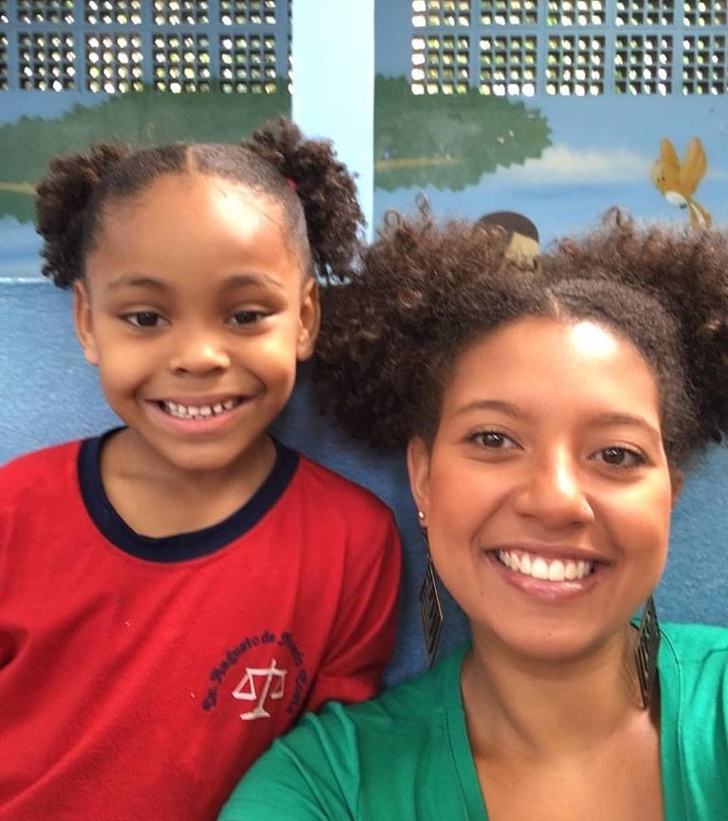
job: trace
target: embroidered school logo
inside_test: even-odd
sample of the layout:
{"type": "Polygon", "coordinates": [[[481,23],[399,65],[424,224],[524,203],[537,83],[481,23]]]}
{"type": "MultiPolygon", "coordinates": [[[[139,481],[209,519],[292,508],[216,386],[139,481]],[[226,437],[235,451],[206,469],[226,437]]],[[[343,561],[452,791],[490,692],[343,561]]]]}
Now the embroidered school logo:
{"type": "Polygon", "coordinates": [[[271,664],[268,668],[246,668],[246,673],[232,692],[234,698],[241,700],[258,701],[252,710],[240,714],[240,718],[244,720],[254,720],[260,718],[267,718],[271,715],[265,708],[266,699],[278,700],[283,697],[285,689],[285,678],[288,671],[278,669],[274,658],[271,664]],[[260,683],[260,693],[256,687],[256,683],[260,683]]]}
{"type": "Polygon", "coordinates": [[[287,715],[299,713],[307,691],[309,678],[304,662],[304,655],[295,642],[291,633],[285,631],[277,635],[268,630],[263,633],[247,636],[235,646],[227,650],[217,665],[210,671],[208,689],[201,705],[206,712],[212,712],[223,699],[231,698],[239,702],[249,702],[250,709],[239,713],[240,719],[246,721],[270,718],[276,702],[283,701],[282,708],[287,715]],[[247,664],[243,664],[246,656],[251,657],[247,664]],[[228,689],[232,682],[237,682],[232,689],[228,689]]]}

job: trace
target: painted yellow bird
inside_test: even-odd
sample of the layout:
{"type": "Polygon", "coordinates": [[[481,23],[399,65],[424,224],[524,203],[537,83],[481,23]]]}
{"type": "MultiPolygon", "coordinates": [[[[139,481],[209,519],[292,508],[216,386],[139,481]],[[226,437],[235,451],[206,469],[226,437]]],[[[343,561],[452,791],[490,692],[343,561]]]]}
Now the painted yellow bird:
{"type": "Polygon", "coordinates": [[[689,209],[691,226],[709,228],[712,223],[712,218],[709,212],[696,201],[693,196],[707,169],[707,158],[700,139],[694,136],[690,141],[682,164],[673,145],[666,137],[661,140],[660,157],[654,164],[652,173],[654,184],[670,204],[689,209]]]}

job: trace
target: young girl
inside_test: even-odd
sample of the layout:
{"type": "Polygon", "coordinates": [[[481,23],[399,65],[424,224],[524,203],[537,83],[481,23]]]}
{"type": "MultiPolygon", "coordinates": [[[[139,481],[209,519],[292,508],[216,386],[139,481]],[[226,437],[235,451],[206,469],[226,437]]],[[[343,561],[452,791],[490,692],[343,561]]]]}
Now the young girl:
{"type": "MultiPolygon", "coordinates": [[[[391,223],[367,256],[361,281],[331,292],[318,376],[322,397],[350,432],[379,443],[407,443],[411,488],[435,570],[471,622],[472,644],[453,653],[428,674],[351,709],[333,705],[276,743],[244,779],[221,816],[226,821],[278,819],[441,820],[646,821],[723,821],[728,800],[728,629],[690,625],[657,625],[652,597],[667,556],[670,517],[687,459],[728,430],[728,235],[638,228],[620,218],[580,243],[566,242],[541,258],[540,270],[526,271],[510,262],[505,238],[470,224],[437,225],[425,218],[391,223]],[[642,622],[631,617],[644,606],[642,622]]],[[[427,627],[438,633],[432,584],[423,587],[427,627]]]]}
{"type": "Polygon", "coordinates": [[[15,821],[53,819],[213,819],[235,783],[255,758],[306,709],[315,710],[331,698],[357,702],[374,694],[393,648],[400,548],[391,512],[369,493],[302,457],[265,433],[291,395],[298,363],[311,355],[319,324],[317,277],[345,277],[357,258],[361,216],[352,179],[327,142],[303,140],[296,127],[283,121],[262,129],[240,146],[174,144],[131,153],[124,145],[95,145],[89,152],[56,159],[38,189],[38,228],[44,240],[45,273],[60,287],[73,287],[75,325],[86,359],[98,369],[103,391],[124,426],[90,440],[66,444],[18,459],[0,470],[0,818],[15,821]]]}

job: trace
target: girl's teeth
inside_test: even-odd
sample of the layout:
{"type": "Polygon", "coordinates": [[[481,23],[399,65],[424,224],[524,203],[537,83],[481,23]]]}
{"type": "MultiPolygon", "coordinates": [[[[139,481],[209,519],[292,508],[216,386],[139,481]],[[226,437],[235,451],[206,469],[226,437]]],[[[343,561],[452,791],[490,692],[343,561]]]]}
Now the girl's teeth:
{"type": "Polygon", "coordinates": [[[209,418],[233,409],[239,404],[239,400],[231,399],[221,403],[217,403],[212,406],[207,405],[203,406],[185,406],[174,402],[162,401],[160,404],[163,410],[176,418],[191,419],[209,418]]]}
{"type": "Polygon", "coordinates": [[[558,582],[576,580],[584,578],[593,572],[594,566],[592,562],[566,560],[547,560],[541,557],[531,557],[527,554],[519,554],[515,552],[502,550],[497,553],[498,560],[512,571],[538,579],[558,582]]]}

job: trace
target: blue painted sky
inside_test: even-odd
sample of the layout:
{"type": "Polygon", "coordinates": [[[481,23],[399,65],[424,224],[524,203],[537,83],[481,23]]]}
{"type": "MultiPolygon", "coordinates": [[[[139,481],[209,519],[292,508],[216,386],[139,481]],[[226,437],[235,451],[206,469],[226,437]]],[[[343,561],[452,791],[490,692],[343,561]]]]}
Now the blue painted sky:
{"type": "MultiPolygon", "coordinates": [[[[484,175],[477,185],[455,192],[424,188],[437,214],[475,216],[495,210],[514,210],[527,214],[539,227],[544,243],[562,234],[577,232],[616,204],[629,210],[637,219],[673,221],[681,226],[687,219],[687,213],[669,204],[652,184],[651,173],[663,136],[671,139],[681,159],[692,136],[699,136],[708,156],[708,171],[697,192],[696,200],[711,212],[715,222],[728,223],[728,108],[724,99],[713,97],[550,97],[534,98],[526,103],[539,109],[550,123],[552,144],[539,159],[484,175]]],[[[375,201],[375,221],[389,208],[409,210],[419,189],[410,188],[389,192],[377,190],[375,201]]]]}

